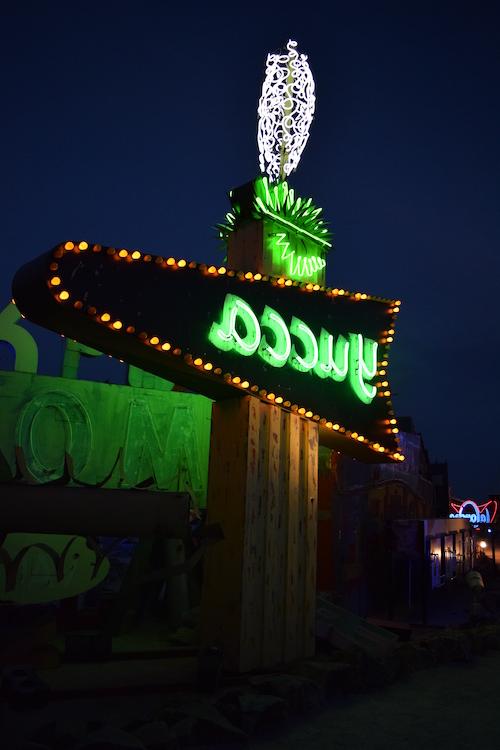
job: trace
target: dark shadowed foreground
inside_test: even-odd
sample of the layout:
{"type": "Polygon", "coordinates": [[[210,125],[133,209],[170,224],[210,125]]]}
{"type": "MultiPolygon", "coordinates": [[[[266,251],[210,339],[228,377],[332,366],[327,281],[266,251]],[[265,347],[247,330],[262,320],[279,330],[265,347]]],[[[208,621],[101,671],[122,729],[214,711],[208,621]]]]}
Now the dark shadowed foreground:
{"type": "Polygon", "coordinates": [[[317,717],[295,726],[272,741],[252,742],[250,746],[256,750],[271,750],[282,748],[289,750],[366,750],[422,750],[433,747],[442,750],[469,750],[477,746],[484,750],[497,750],[500,746],[500,713],[498,709],[498,698],[500,691],[500,654],[492,654],[469,665],[448,665],[414,673],[407,681],[400,681],[389,687],[373,693],[355,696],[337,703],[317,717]]]}

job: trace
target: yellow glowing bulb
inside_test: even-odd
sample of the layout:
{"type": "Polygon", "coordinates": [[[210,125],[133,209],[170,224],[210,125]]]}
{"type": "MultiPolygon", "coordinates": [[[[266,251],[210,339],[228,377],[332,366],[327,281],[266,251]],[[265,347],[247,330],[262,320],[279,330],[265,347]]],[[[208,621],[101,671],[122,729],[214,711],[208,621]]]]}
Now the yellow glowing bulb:
{"type": "Polygon", "coordinates": [[[108,313],[104,313],[103,315],[102,313],[101,320],[104,322],[108,322],[110,319],[110,315],[108,313]]]}
{"type": "Polygon", "coordinates": [[[72,250],[74,247],[74,243],[70,241],[69,241],[65,243],[64,248],[66,250],[72,250]]]}
{"type": "Polygon", "coordinates": [[[124,249],[123,249],[119,251],[118,255],[122,258],[126,258],[128,255],[128,251],[124,249]]]}
{"type": "Polygon", "coordinates": [[[280,277],[277,282],[280,285],[284,285],[285,283],[285,279],[281,277],[280,277]]]}
{"type": "Polygon", "coordinates": [[[250,280],[253,278],[253,274],[250,272],[246,272],[244,276],[245,279],[250,280]]]}
{"type": "Polygon", "coordinates": [[[61,280],[60,277],[56,276],[55,276],[51,278],[50,282],[52,286],[58,286],[61,284],[61,280]]]}
{"type": "Polygon", "coordinates": [[[209,362],[204,365],[204,369],[208,371],[212,370],[213,366],[212,363],[209,362]]]}
{"type": "Polygon", "coordinates": [[[359,435],[357,439],[358,441],[363,442],[365,440],[364,436],[360,435],[359,435]]]}
{"type": "Polygon", "coordinates": [[[224,275],[226,272],[226,268],[222,266],[218,268],[218,272],[220,275],[224,275]]]}
{"type": "Polygon", "coordinates": [[[233,379],[233,383],[238,384],[242,383],[241,382],[241,378],[239,376],[235,376],[233,379]]]}
{"type": "Polygon", "coordinates": [[[178,266],[181,268],[185,267],[186,265],[187,264],[185,259],[180,259],[178,262],[178,266]]]}
{"type": "Polygon", "coordinates": [[[393,333],[394,335],[394,329],[389,329],[388,332],[388,334],[392,335],[393,333]]]}
{"type": "Polygon", "coordinates": [[[343,289],[339,289],[338,294],[342,296],[343,295],[345,295],[345,290],[343,289]]]}
{"type": "Polygon", "coordinates": [[[320,289],[320,285],[319,284],[316,284],[313,286],[313,290],[318,291],[320,289]]]}
{"type": "Polygon", "coordinates": [[[272,401],[273,400],[275,399],[275,394],[273,393],[269,393],[267,396],[268,399],[272,401]]]}
{"type": "Polygon", "coordinates": [[[262,279],[262,275],[260,273],[256,273],[254,276],[254,279],[258,281],[262,279]]]}
{"type": "Polygon", "coordinates": [[[392,433],[396,434],[399,433],[399,429],[397,428],[392,428],[392,433]]]}
{"type": "Polygon", "coordinates": [[[167,262],[167,265],[171,266],[175,264],[175,259],[173,257],[169,257],[166,262],[167,262]]]}
{"type": "Polygon", "coordinates": [[[367,299],[367,295],[366,293],[362,293],[361,295],[361,299],[365,300],[367,299]]]}
{"type": "Polygon", "coordinates": [[[388,342],[386,343],[391,343],[393,341],[393,337],[392,336],[388,336],[386,340],[388,342]]]}
{"type": "Polygon", "coordinates": [[[384,387],[387,387],[388,385],[388,381],[384,381],[380,384],[384,387]]]}
{"type": "Polygon", "coordinates": [[[166,342],[162,344],[162,350],[166,351],[170,350],[171,346],[168,342],[166,342]]]}
{"type": "Polygon", "coordinates": [[[208,273],[212,274],[216,272],[217,269],[212,265],[207,269],[208,271],[208,273]]]}
{"type": "Polygon", "coordinates": [[[283,398],[280,396],[278,396],[277,398],[276,396],[275,403],[280,404],[283,402],[283,398]]]}
{"type": "Polygon", "coordinates": [[[399,309],[401,309],[397,306],[396,305],[393,309],[394,314],[395,313],[399,312],[399,309]]]}
{"type": "Polygon", "coordinates": [[[400,300],[396,300],[395,302],[395,306],[399,306],[401,305],[401,301],[400,300]]]}
{"type": "Polygon", "coordinates": [[[392,393],[388,390],[384,392],[384,396],[389,397],[391,394],[392,393]]]}
{"type": "Polygon", "coordinates": [[[157,336],[153,336],[152,338],[151,336],[150,343],[152,345],[158,345],[159,343],[159,339],[157,336]]]}
{"type": "Polygon", "coordinates": [[[312,417],[313,414],[311,410],[310,412],[309,410],[305,412],[305,416],[309,418],[312,417]]]}
{"type": "Polygon", "coordinates": [[[79,243],[79,246],[78,246],[81,251],[88,249],[88,243],[84,241],[83,241],[79,243]]]}
{"type": "Polygon", "coordinates": [[[131,256],[133,258],[131,259],[137,260],[141,257],[141,253],[138,251],[134,251],[131,256]]]}
{"type": "Polygon", "coordinates": [[[306,409],[302,407],[298,409],[299,414],[305,414],[306,409]]]}
{"type": "Polygon", "coordinates": [[[246,389],[247,388],[250,386],[249,381],[245,380],[241,382],[241,387],[246,389]]]}
{"type": "Polygon", "coordinates": [[[201,366],[203,363],[202,359],[198,357],[194,361],[194,365],[199,366],[201,366]]]}
{"type": "Polygon", "coordinates": [[[378,452],[383,452],[386,450],[382,447],[379,447],[378,450],[378,452]]]}
{"type": "Polygon", "coordinates": [[[306,286],[306,289],[310,291],[311,290],[313,289],[313,285],[310,283],[309,282],[306,286]]]}
{"type": "Polygon", "coordinates": [[[64,290],[60,292],[59,297],[62,300],[67,300],[69,297],[70,296],[68,292],[64,290]]]}
{"type": "Polygon", "coordinates": [[[356,432],[352,432],[351,435],[352,438],[356,439],[358,437],[358,433],[356,432]]]}
{"type": "Polygon", "coordinates": [[[292,281],[291,279],[287,279],[285,283],[286,286],[290,286],[292,285],[292,281]]]}
{"type": "Polygon", "coordinates": [[[394,425],[397,424],[397,420],[394,418],[393,418],[389,420],[389,423],[394,425]]]}
{"type": "Polygon", "coordinates": [[[123,324],[122,323],[122,322],[118,320],[113,323],[113,328],[115,328],[117,330],[121,329],[123,324]]]}
{"type": "Polygon", "coordinates": [[[334,423],[333,426],[333,430],[338,431],[340,429],[340,425],[336,423],[334,423]]]}

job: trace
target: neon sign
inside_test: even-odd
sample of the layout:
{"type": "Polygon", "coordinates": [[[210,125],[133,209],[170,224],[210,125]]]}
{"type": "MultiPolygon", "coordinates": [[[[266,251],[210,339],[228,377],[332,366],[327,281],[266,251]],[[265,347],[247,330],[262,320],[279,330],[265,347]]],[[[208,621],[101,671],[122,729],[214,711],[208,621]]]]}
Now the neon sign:
{"type": "Polygon", "coordinates": [[[226,294],[220,323],[212,323],[208,338],[214,346],[225,351],[233,350],[244,356],[258,355],[272,367],[280,368],[288,365],[300,372],[306,373],[311,372],[322,379],[331,378],[337,382],[343,382],[349,371],[349,380],[355,394],[363,403],[370,404],[376,394],[376,387],[368,382],[376,376],[378,342],[350,332],[348,340],[339,334],[334,346],[334,336],[323,328],[318,341],[315,334],[305,322],[294,316],[288,328],[282,316],[267,304],[259,321],[250,305],[241,298],[232,294],[226,294]],[[272,346],[268,341],[263,328],[271,334],[272,346]],[[302,354],[297,351],[297,343],[302,354]],[[292,343],[292,336],[296,342],[292,343]]]}
{"type": "Polygon", "coordinates": [[[498,504],[496,500],[491,500],[481,505],[470,499],[468,499],[461,504],[450,502],[450,508],[454,511],[449,513],[449,518],[463,518],[469,520],[472,524],[486,523],[488,524],[493,522],[496,516],[498,504]]]}
{"type": "Polygon", "coordinates": [[[66,336],[215,400],[247,394],[319,423],[321,442],[368,461],[404,460],[397,443],[398,428],[392,407],[387,367],[399,302],[276,276],[200,264],[184,260],[69,240],[18,270],[12,287],[18,308],[29,319],[66,336]]]}

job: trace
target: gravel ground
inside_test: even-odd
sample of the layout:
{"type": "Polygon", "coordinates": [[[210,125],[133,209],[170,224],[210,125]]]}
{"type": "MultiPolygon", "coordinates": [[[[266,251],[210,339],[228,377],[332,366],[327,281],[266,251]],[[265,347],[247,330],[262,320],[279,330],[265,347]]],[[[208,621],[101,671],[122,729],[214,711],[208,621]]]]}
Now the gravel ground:
{"type": "Polygon", "coordinates": [[[483,750],[498,750],[500,746],[500,654],[492,653],[469,665],[453,665],[434,668],[414,673],[406,680],[379,691],[350,698],[336,704],[318,716],[292,728],[273,741],[252,742],[250,746],[256,750],[355,750],[427,750],[432,747],[438,750],[472,750],[477,747],[483,750]]]}
{"type": "MultiPolygon", "coordinates": [[[[250,740],[250,750],[393,750],[428,750],[471,750],[476,747],[486,750],[498,750],[500,746],[500,713],[498,709],[500,690],[500,653],[496,652],[480,658],[468,665],[459,664],[433,668],[414,673],[405,681],[398,681],[389,688],[337,700],[319,715],[291,725],[272,740],[250,740]]],[[[84,699],[50,702],[44,709],[15,712],[4,705],[0,713],[1,734],[7,750],[15,747],[15,741],[30,736],[36,728],[56,718],[74,729],[86,721],[99,719],[116,726],[124,725],[127,721],[158,711],[165,702],[165,696],[156,694],[102,698],[97,701],[84,699]]]]}

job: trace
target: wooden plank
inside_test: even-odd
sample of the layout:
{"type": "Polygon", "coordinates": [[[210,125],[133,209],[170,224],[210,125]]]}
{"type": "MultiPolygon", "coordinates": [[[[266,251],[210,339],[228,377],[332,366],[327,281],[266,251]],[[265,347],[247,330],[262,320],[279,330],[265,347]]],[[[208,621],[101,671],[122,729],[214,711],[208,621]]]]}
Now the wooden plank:
{"type": "Polygon", "coordinates": [[[274,405],[268,408],[269,420],[268,445],[267,459],[268,463],[267,478],[267,503],[265,521],[265,564],[263,642],[262,663],[267,667],[279,664],[283,661],[283,641],[284,619],[283,594],[285,586],[285,527],[283,523],[284,511],[286,511],[288,495],[282,492],[281,433],[282,419],[288,417],[283,411],[274,405]]]}
{"type": "Polygon", "coordinates": [[[242,592],[243,540],[245,524],[245,507],[248,436],[247,426],[250,396],[246,398],[223,401],[213,404],[208,493],[208,522],[220,522],[226,539],[207,550],[204,566],[204,574],[201,610],[201,646],[218,645],[223,646],[225,664],[228,669],[237,669],[240,658],[241,600],[242,592]]]}
{"type": "Polygon", "coordinates": [[[268,407],[255,399],[251,399],[249,409],[245,525],[244,534],[241,639],[241,651],[240,668],[244,671],[256,668],[262,664],[262,639],[264,575],[265,533],[265,515],[267,472],[266,462],[268,443],[268,407]]]}
{"type": "Polygon", "coordinates": [[[298,602],[299,593],[297,586],[299,549],[297,537],[298,533],[300,486],[299,480],[300,472],[300,420],[298,416],[290,414],[287,438],[283,445],[282,461],[286,462],[288,454],[288,479],[287,483],[288,499],[286,576],[285,587],[285,622],[284,661],[292,661],[296,658],[297,648],[298,602]]]}
{"type": "Polygon", "coordinates": [[[297,511],[297,630],[296,641],[297,645],[296,658],[301,658],[305,655],[304,642],[304,604],[306,591],[305,574],[305,532],[307,513],[307,487],[308,421],[300,418],[299,425],[299,489],[297,511]]]}
{"type": "Polygon", "coordinates": [[[318,497],[318,426],[309,421],[307,433],[306,469],[307,473],[306,482],[307,491],[306,498],[306,511],[304,540],[305,544],[304,551],[305,584],[304,597],[304,656],[313,656],[315,649],[315,625],[316,591],[317,551],[317,541],[318,523],[317,519],[318,497]]]}

